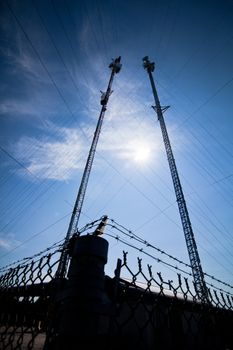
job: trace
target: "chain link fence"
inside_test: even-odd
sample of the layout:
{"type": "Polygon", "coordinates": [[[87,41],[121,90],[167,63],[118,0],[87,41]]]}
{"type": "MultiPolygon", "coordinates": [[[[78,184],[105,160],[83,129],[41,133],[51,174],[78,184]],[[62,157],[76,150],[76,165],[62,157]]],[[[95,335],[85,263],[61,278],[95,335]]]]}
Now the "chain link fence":
{"type": "Polygon", "coordinates": [[[48,319],[48,315],[50,311],[51,296],[54,294],[55,286],[54,276],[59,259],[61,246],[56,248],[44,255],[34,259],[29,259],[14,267],[10,267],[7,269],[1,269],[0,284],[0,349],[13,350],[42,349],[45,341],[48,319]]]}
{"type": "Polygon", "coordinates": [[[137,263],[130,267],[127,260],[128,253],[124,251],[121,266],[121,276],[127,276],[127,278],[120,278],[116,305],[117,309],[114,319],[112,332],[116,335],[116,339],[120,339],[118,346],[125,348],[130,346],[139,349],[233,349],[233,296],[228,293],[221,292],[209,288],[208,291],[209,302],[203,303],[198,300],[194,287],[187,278],[177,274],[177,278],[172,281],[163,279],[161,273],[153,273],[152,265],[143,266],[142,259],[138,259],[137,263]]]}
{"type": "Polygon", "coordinates": [[[134,347],[136,349],[212,349],[221,350],[233,349],[233,296],[229,293],[208,288],[209,301],[205,303],[200,302],[197,297],[192,283],[180,274],[176,274],[176,280],[165,280],[161,273],[154,272],[152,266],[143,264],[142,259],[138,259],[131,267],[128,261],[128,253],[124,251],[122,260],[118,260],[114,278],[104,276],[104,268],[103,257],[98,256],[98,242],[105,241],[101,238],[88,235],[76,238],[73,244],[79,246],[80,241],[94,241],[89,255],[87,245],[85,245],[85,254],[78,247],[75,251],[70,247],[70,270],[66,279],[57,281],[55,274],[59,261],[62,245],[58,243],[45,253],[23,261],[16,265],[0,269],[0,350],[53,349],[73,349],[71,344],[75,343],[75,349],[86,349],[88,345],[94,346],[99,343],[103,349],[126,349],[134,347]],[[68,347],[57,340],[62,329],[61,323],[67,323],[70,318],[72,331],[68,331],[67,337],[72,339],[68,347]],[[104,283],[98,281],[103,278],[104,283]]]}

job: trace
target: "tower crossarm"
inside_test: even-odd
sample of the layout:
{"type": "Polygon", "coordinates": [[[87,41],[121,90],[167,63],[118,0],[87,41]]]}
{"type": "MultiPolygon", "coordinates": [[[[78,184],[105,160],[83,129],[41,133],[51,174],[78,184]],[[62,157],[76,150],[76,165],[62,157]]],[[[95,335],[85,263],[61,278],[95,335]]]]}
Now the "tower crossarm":
{"type": "Polygon", "coordinates": [[[149,77],[154,97],[155,102],[155,106],[153,107],[157,114],[161,129],[167,157],[174,188],[177,202],[182,225],[191,266],[194,282],[195,289],[197,294],[198,298],[204,302],[208,302],[208,290],[205,283],[204,278],[204,274],[202,268],[192,227],[181,184],[174,157],[166,126],[163,115],[163,110],[161,106],[155,85],[152,73],[154,70],[154,63],[149,61],[149,59],[147,56],[143,58],[143,67],[147,70],[149,77]]]}

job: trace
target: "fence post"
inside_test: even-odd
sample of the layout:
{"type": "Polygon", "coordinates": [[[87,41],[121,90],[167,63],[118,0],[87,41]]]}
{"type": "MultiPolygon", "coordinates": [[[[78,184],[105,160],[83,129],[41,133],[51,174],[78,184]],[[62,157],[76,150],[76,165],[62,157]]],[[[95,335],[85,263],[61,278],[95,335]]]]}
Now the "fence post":
{"type": "Polygon", "coordinates": [[[59,304],[58,321],[56,334],[48,349],[64,350],[67,349],[85,349],[101,345],[102,349],[107,348],[107,343],[110,318],[112,311],[112,305],[105,292],[105,282],[104,267],[107,262],[108,246],[108,242],[103,238],[93,235],[74,237],[71,249],[71,260],[68,273],[68,277],[65,286],[58,299],[59,304]]]}

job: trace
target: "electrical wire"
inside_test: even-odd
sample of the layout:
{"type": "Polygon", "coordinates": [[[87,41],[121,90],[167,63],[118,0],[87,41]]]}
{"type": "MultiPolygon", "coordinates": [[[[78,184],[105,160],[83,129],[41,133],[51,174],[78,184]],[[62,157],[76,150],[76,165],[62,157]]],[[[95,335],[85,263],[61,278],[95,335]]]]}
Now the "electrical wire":
{"type": "MultiPolygon", "coordinates": [[[[74,121],[76,121],[76,118],[63,95],[60,89],[51,74],[46,65],[39,54],[39,53],[32,41],[25,30],[21,22],[16,14],[13,10],[8,1],[6,1],[7,6],[10,12],[14,18],[19,27],[23,33],[28,42],[29,42],[32,49],[34,53],[44,70],[48,76],[54,87],[59,97],[60,97],[74,121]]],[[[83,134],[86,139],[87,137],[87,136],[82,127],[79,124],[79,128],[83,134]]]]}
{"type": "Polygon", "coordinates": [[[37,237],[48,230],[49,229],[66,218],[71,215],[70,211],[69,213],[65,215],[61,218],[57,220],[51,224],[45,227],[45,228],[34,234],[9,251],[1,256],[0,255],[0,260],[9,255],[13,252],[20,247],[24,246],[27,243],[36,237],[37,237]]]}
{"type": "MultiPolygon", "coordinates": [[[[3,267],[0,267],[0,271],[6,270],[10,267],[23,262],[34,259],[36,257],[40,256],[45,253],[49,251],[58,247],[59,248],[63,248],[64,237],[63,239],[56,242],[47,248],[29,257],[26,257],[13,262],[3,267]]],[[[0,257],[0,259],[1,259],[12,252],[36,237],[40,235],[58,223],[71,214],[72,213],[69,213],[64,216],[58,220],[44,228],[44,229],[33,235],[28,239],[26,240],[16,247],[15,247],[10,251],[6,254],[0,257]]],[[[101,218],[93,221],[87,224],[80,229],[79,232],[82,233],[86,231],[91,228],[98,226],[99,222],[102,220],[102,216],[101,218]]]]}
{"type": "Polygon", "coordinates": [[[179,268],[179,267],[166,262],[163,260],[158,258],[147,252],[142,248],[137,247],[130,243],[121,239],[118,235],[114,235],[105,232],[105,235],[115,239],[120,242],[131,248],[132,248],[138,251],[155,260],[159,263],[163,264],[167,267],[173,269],[171,270],[176,269],[174,270],[179,271],[182,273],[186,274],[190,276],[192,276],[192,273],[190,273],[184,270],[179,268]]]}
{"type": "Polygon", "coordinates": [[[5,154],[11,159],[15,162],[22,168],[26,171],[31,175],[37,179],[38,180],[39,178],[33,173],[21,162],[8,151],[1,146],[0,145],[0,150],[5,154]]]}
{"type": "Polygon", "coordinates": [[[35,1],[36,0],[31,0],[31,2],[33,5],[34,9],[35,9],[38,16],[42,25],[48,36],[56,52],[56,53],[60,60],[63,66],[69,77],[72,82],[73,86],[77,92],[78,93],[78,97],[82,105],[83,104],[87,109],[87,106],[82,97],[81,96],[79,88],[73,77],[73,76],[61,54],[61,53],[56,44],[53,38],[51,33],[48,28],[41,14],[40,13],[35,1]]]}
{"type": "MultiPolygon", "coordinates": [[[[173,265],[164,261],[164,260],[158,258],[151,254],[147,252],[142,248],[140,248],[124,240],[117,235],[115,235],[108,233],[105,232],[105,236],[106,235],[131,248],[132,248],[149,257],[156,261],[158,263],[160,263],[166,266],[168,269],[178,271],[182,273],[180,274],[185,274],[191,277],[192,277],[192,273],[187,272],[187,271],[182,269],[175,265],[173,265]]],[[[230,296],[233,296],[230,292],[216,286],[211,283],[209,283],[207,282],[206,284],[220,291],[225,293],[230,296]]],[[[222,283],[229,287],[233,288],[233,286],[231,286],[226,283],[221,281],[220,283],[222,283]]],[[[205,273],[205,275],[211,277],[211,278],[213,277],[205,273]]]]}
{"type": "MultiPolygon", "coordinates": [[[[114,219],[108,219],[114,224],[108,224],[107,222],[107,225],[125,235],[129,238],[135,240],[140,243],[155,250],[171,259],[180,264],[188,268],[191,268],[191,265],[186,263],[179,259],[169,254],[145,240],[131,231],[126,228],[122,225],[117,223],[114,219]]],[[[205,275],[212,279],[229,287],[233,289],[233,286],[223,281],[221,281],[213,276],[209,274],[204,272],[204,276],[205,275]]]]}
{"type": "MultiPolygon", "coordinates": [[[[0,267],[0,273],[9,270],[12,266],[19,265],[24,266],[28,261],[33,260],[38,257],[39,257],[43,254],[48,252],[51,250],[58,248],[62,248],[64,239],[60,240],[61,241],[56,242],[49,247],[31,256],[20,259],[13,262],[2,267],[0,267]]],[[[60,252],[60,249],[59,249],[55,252],[60,252]]],[[[35,260],[34,262],[36,262],[35,260]]]]}

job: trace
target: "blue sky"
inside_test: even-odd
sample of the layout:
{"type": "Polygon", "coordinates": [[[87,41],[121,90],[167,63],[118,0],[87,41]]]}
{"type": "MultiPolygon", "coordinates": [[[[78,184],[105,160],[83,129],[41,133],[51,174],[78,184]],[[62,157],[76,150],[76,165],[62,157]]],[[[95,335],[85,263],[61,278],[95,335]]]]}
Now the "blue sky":
{"type": "MultiPolygon", "coordinates": [[[[167,252],[188,262],[187,252],[159,126],[152,108],[153,99],[147,75],[142,66],[142,57],[148,55],[156,64],[155,77],[161,104],[171,106],[165,116],[168,130],[181,179],[204,271],[228,281],[232,281],[232,243],[233,143],[232,139],[233,123],[232,119],[233,55],[233,6],[231,1],[103,1],[99,0],[87,1],[11,1],[1,3],[1,59],[0,154],[1,166],[0,189],[1,193],[0,264],[4,265],[45,248],[65,235],[76,194],[100,109],[100,90],[106,89],[109,76],[108,65],[113,57],[122,56],[123,70],[116,76],[103,127],[80,221],[81,226],[106,214],[167,252]],[[47,230],[33,238],[33,236],[56,222],[47,230]]],[[[126,247],[110,239],[110,271],[117,258],[126,247]]],[[[160,270],[164,267],[155,266],[155,270],[160,270]]]]}

